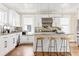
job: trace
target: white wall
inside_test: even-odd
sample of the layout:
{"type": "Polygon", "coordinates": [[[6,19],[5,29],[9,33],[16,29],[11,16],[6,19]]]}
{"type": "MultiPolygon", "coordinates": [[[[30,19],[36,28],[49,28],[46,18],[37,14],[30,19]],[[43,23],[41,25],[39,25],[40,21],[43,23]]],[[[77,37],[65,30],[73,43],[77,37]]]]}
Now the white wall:
{"type": "Polygon", "coordinates": [[[34,18],[31,14],[30,16],[28,15],[23,15],[22,18],[22,25],[21,23],[22,29],[23,31],[27,31],[27,25],[31,25],[31,32],[27,32],[30,34],[34,33],[34,18]]]}

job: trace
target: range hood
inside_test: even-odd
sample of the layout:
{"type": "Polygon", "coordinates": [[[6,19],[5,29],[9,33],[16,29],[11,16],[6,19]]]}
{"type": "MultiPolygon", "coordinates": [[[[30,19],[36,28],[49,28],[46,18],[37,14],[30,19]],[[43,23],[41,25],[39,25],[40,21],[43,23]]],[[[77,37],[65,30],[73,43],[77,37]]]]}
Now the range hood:
{"type": "Polygon", "coordinates": [[[47,26],[48,28],[48,26],[52,27],[53,20],[51,16],[50,18],[42,18],[42,25],[43,27],[47,26]]]}

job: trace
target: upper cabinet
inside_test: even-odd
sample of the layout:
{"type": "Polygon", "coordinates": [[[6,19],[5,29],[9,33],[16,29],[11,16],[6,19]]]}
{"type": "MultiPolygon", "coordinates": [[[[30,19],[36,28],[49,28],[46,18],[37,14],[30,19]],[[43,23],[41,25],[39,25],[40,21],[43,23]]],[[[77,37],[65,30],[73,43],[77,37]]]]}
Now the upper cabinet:
{"type": "Polygon", "coordinates": [[[20,15],[17,13],[16,12],[15,19],[16,17],[15,22],[15,26],[20,27],[20,15]]]}
{"type": "Polygon", "coordinates": [[[9,26],[13,26],[20,27],[20,15],[14,10],[10,9],[6,7],[2,4],[0,4],[0,25],[3,26],[6,24],[11,25],[9,26]]]}
{"type": "Polygon", "coordinates": [[[13,26],[20,27],[20,16],[17,12],[13,10],[9,10],[9,16],[8,14],[9,18],[9,25],[13,26]]]}
{"type": "Polygon", "coordinates": [[[1,10],[0,11],[0,25],[4,25],[4,24],[8,23],[7,18],[7,11],[1,10]]]}

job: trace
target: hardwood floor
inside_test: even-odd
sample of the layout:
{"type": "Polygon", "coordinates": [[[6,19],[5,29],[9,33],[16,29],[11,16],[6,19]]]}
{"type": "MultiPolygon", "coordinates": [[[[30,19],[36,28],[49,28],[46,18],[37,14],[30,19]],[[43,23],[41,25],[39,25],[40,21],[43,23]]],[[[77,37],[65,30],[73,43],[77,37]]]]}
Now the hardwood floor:
{"type": "Polygon", "coordinates": [[[35,53],[35,56],[66,56],[64,55],[68,56],[72,55],[68,52],[64,53],[66,52],[61,52],[63,53],[59,52],[51,52],[49,55],[49,52],[44,52],[44,55],[43,54],[42,52],[38,52],[36,53],[35,51],[34,55],[35,53]]]}
{"type": "Polygon", "coordinates": [[[76,43],[72,42],[74,43],[70,43],[71,51],[72,56],[79,56],[79,48],[76,43]]]}
{"type": "Polygon", "coordinates": [[[21,45],[17,47],[12,51],[5,56],[33,56],[34,55],[33,50],[33,46],[31,45],[23,45],[25,44],[21,45]]]}
{"type": "MultiPolygon", "coordinates": [[[[33,55],[39,56],[43,56],[42,52],[38,52],[37,54],[33,52],[33,46],[31,45],[21,45],[17,47],[12,51],[8,54],[6,55],[9,56],[35,56],[33,55]]],[[[76,43],[70,43],[71,52],[67,52],[68,57],[71,53],[71,56],[79,56],[79,48],[76,43]]],[[[64,52],[62,53],[56,53],[52,52],[51,55],[52,56],[58,56],[56,55],[60,56],[64,56],[64,52]]],[[[49,53],[48,52],[44,52],[44,56],[49,56],[49,53]]]]}

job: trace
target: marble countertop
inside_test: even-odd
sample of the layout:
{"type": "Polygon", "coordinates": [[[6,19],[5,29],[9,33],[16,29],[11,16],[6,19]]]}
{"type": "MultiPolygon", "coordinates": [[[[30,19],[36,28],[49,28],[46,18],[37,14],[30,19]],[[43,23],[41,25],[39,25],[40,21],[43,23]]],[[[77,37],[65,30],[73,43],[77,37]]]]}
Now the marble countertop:
{"type": "Polygon", "coordinates": [[[0,36],[12,34],[22,32],[20,31],[15,31],[17,32],[5,33],[0,33],[0,36]]]}
{"type": "Polygon", "coordinates": [[[71,34],[67,34],[61,33],[49,32],[36,32],[38,33],[34,33],[34,35],[40,35],[38,34],[47,35],[73,35],[71,34]]]}

